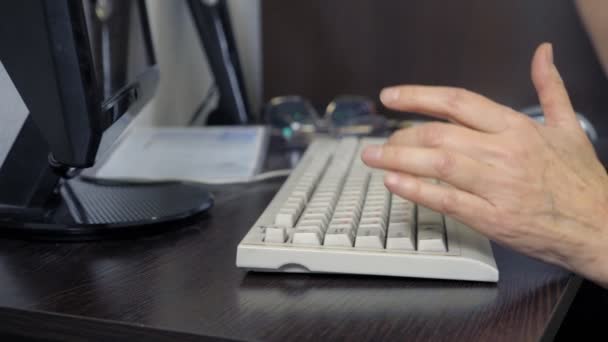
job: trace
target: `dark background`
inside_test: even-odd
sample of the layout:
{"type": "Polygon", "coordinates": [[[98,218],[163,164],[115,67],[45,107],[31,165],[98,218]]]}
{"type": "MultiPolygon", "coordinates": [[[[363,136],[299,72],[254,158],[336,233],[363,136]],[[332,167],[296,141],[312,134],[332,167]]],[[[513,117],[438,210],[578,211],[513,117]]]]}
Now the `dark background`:
{"type": "Polygon", "coordinates": [[[473,0],[446,1],[442,0],[311,0],[301,1],[263,0],[264,73],[264,99],[290,94],[299,94],[309,98],[321,109],[337,94],[359,94],[376,98],[381,88],[388,85],[403,83],[413,83],[458,86],[479,92],[495,100],[518,109],[538,103],[530,78],[530,61],[536,46],[545,40],[553,43],[556,63],[566,83],[576,109],[589,117],[600,135],[608,135],[608,81],[603,73],[572,0],[521,0],[499,1],[473,0]]]}

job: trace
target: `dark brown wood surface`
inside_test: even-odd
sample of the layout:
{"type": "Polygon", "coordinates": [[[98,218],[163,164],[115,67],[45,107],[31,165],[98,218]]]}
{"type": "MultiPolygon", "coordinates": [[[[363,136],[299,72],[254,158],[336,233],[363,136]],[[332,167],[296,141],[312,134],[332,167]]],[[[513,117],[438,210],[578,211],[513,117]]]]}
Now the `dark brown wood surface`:
{"type": "MultiPolygon", "coordinates": [[[[158,339],[164,336],[162,331],[245,340],[278,341],[307,341],[324,340],[345,341],[413,340],[532,341],[554,332],[577,289],[578,279],[566,271],[525,257],[499,246],[493,246],[501,277],[499,284],[340,275],[300,275],[248,273],[235,267],[235,251],[239,241],[268,203],[281,184],[282,179],[253,184],[217,188],[217,202],[211,214],[194,227],[154,237],[131,241],[115,241],[81,244],[34,243],[0,240],[0,307],[75,316],[55,318],[32,314],[29,320],[16,320],[14,314],[7,316],[0,310],[0,320],[15,330],[30,334],[43,328],[53,331],[55,336],[88,336],[99,339],[119,332],[127,336],[154,336],[153,331],[159,331],[158,339]],[[101,320],[109,327],[92,328],[90,319],[101,320]]],[[[0,332],[8,330],[1,323],[0,332]]]]}
{"type": "MultiPolygon", "coordinates": [[[[236,246],[282,184],[281,179],[258,183],[214,188],[218,200],[210,215],[194,227],[154,237],[131,241],[59,244],[0,240],[0,308],[0,332],[59,340],[104,340],[118,336],[155,340],[193,340],[198,335],[224,337],[228,339],[270,341],[360,340],[365,341],[398,340],[533,341],[553,336],[581,280],[557,267],[527,258],[497,245],[493,246],[501,277],[499,284],[340,275],[297,275],[248,273],[235,267],[236,246]]],[[[569,0],[463,1],[314,0],[300,1],[262,0],[264,15],[266,97],[290,93],[306,94],[320,106],[340,92],[373,95],[385,84],[408,82],[465,86],[517,107],[536,103],[527,70],[533,47],[543,39],[555,42],[557,64],[561,67],[578,109],[593,114],[594,124],[606,121],[600,114],[608,111],[607,86],[569,0]]]]}
{"type": "Polygon", "coordinates": [[[535,47],[543,41],[553,42],[556,62],[568,87],[576,110],[587,116],[602,134],[608,134],[608,81],[603,73],[571,0],[516,0],[502,1],[468,0],[451,1],[437,0],[311,0],[301,1],[263,0],[264,74],[264,100],[280,95],[297,94],[310,98],[316,106],[324,108],[334,96],[341,94],[360,94],[376,99],[380,89],[388,85],[407,83],[458,86],[479,92],[495,100],[518,109],[538,104],[530,79],[530,63],[535,47]]]}

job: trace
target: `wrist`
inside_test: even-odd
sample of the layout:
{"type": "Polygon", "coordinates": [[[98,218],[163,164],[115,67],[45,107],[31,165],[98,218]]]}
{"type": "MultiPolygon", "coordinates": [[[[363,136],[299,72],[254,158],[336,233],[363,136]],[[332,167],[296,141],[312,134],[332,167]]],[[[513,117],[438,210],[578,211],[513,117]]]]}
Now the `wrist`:
{"type": "Polygon", "coordinates": [[[604,214],[591,226],[582,227],[576,231],[581,235],[577,248],[575,248],[575,253],[569,268],[573,271],[607,289],[608,287],[608,214],[604,214]]]}

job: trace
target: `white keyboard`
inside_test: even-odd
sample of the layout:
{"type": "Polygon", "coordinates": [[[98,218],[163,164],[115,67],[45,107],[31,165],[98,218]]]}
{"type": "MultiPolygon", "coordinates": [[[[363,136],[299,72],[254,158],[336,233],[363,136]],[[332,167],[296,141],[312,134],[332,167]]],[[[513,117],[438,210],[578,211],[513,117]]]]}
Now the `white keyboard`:
{"type": "Polygon", "coordinates": [[[360,156],[363,147],[370,144],[382,144],[385,140],[376,138],[345,138],[341,139],[317,138],[309,147],[296,168],[237,248],[237,266],[258,271],[340,273],[496,282],[499,276],[489,240],[466,226],[444,215],[391,194],[383,184],[383,171],[371,169],[362,162],[360,156]]]}

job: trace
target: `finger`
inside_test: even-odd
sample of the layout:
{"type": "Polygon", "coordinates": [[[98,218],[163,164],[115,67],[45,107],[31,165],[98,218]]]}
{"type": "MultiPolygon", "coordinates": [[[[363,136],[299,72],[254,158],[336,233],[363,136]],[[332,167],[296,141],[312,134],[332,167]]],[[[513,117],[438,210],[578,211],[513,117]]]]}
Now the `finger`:
{"type": "Polygon", "coordinates": [[[544,43],[537,49],[532,61],[531,74],[545,117],[545,123],[549,126],[579,126],[565,86],[561,77],[556,67],[553,62],[552,44],[544,43]]]}
{"type": "Polygon", "coordinates": [[[371,167],[400,172],[421,177],[438,179],[448,183],[460,189],[474,193],[484,189],[483,180],[488,175],[492,175],[494,170],[488,165],[479,162],[459,153],[452,153],[437,149],[385,145],[381,146],[370,146],[365,149],[362,157],[364,162],[371,167]]]}
{"type": "Polygon", "coordinates": [[[396,173],[390,172],[385,177],[385,186],[394,194],[412,201],[454,218],[474,228],[486,230],[481,232],[487,234],[491,233],[488,229],[492,227],[490,218],[494,216],[494,206],[484,199],[472,194],[450,187],[424,181],[413,176],[401,173],[396,173]]]}
{"type": "Polygon", "coordinates": [[[459,88],[427,86],[398,86],[384,89],[381,94],[381,100],[387,107],[397,110],[421,113],[455,122],[473,129],[491,133],[500,132],[507,128],[507,116],[515,113],[510,109],[478,94],[459,88]]]}
{"type": "Polygon", "coordinates": [[[485,155],[491,144],[489,135],[463,127],[458,125],[436,122],[434,123],[423,124],[400,130],[394,133],[387,141],[387,145],[398,145],[416,147],[441,148],[449,151],[461,153],[475,159],[485,155]]]}

